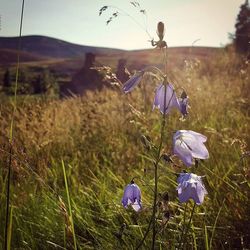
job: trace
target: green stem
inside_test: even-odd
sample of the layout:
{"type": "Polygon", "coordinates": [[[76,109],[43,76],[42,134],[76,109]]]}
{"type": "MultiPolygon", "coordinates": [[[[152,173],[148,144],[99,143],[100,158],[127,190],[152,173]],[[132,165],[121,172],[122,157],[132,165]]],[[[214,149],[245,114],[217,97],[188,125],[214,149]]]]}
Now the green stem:
{"type": "Polygon", "coordinates": [[[184,230],[186,231],[183,238],[183,250],[185,247],[185,241],[186,237],[188,234],[188,233],[190,226],[191,221],[193,217],[194,212],[196,205],[196,203],[194,203],[191,214],[189,220],[188,224],[186,228],[188,230],[184,230]]]}
{"type": "Polygon", "coordinates": [[[215,231],[215,230],[219,216],[223,207],[225,202],[225,197],[222,203],[222,205],[221,205],[216,217],[213,227],[210,241],[209,246],[210,249],[212,249],[212,243],[215,231]]]}
{"type": "Polygon", "coordinates": [[[152,215],[146,231],[144,235],[142,240],[141,241],[135,249],[137,250],[141,247],[145,240],[150,230],[151,225],[153,220],[153,216],[152,215]]]}
{"type": "MultiPolygon", "coordinates": [[[[156,227],[156,220],[157,204],[158,184],[158,166],[161,159],[161,152],[163,144],[163,139],[165,135],[164,132],[166,124],[166,111],[170,103],[173,96],[172,95],[167,105],[166,102],[166,96],[167,88],[168,80],[167,82],[167,77],[165,74],[163,83],[164,85],[164,111],[162,115],[161,130],[160,138],[160,142],[156,159],[154,166],[155,167],[154,172],[154,193],[153,210],[151,218],[146,231],[143,238],[139,244],[136,248],[137,250],[141,247],[145,240],[150,230],[151,224],[152,224],[153,231],[152,238],[152,244],[151,249],[155,249],[155,241],[157,232],[156,227]]],[[[164,53],[165,71],[165,73],[167,73],[167,53],[165,49],[164,53]]]]}
{"type": "Polygon", "coordinates": [[[184,212],[183,225],[182,232],[179,244],[178,248],[181,246],[182,242],[185,229],[186,214],[187,208],[187,204],[186,202],[184,212]]]}
{"type": "Polygon", "coordinates": [[[163,143],[164,133],[166,122],[166,89],[167,91],[166,81],[164,81],[164,87],[165,85],[164,92],[164,112],[162,116],[161,133],[160,144],[158,149],[157,160],[155,164],[154,179],[155,183],[154,194],[153,213],[152,215],[153,219],[152,224],[153,222],[153,230],[152,241],[152,245],[151,249],[154,249],[155,245],[155,240],[157,232],[156,231],[156,216],[157,204],[158,186],[158,165],[160,161],[161,157],[161,152],[163,143]]]}
{"type": "Polygon", "coordinates": [[[72,227],[72,231],[74,244],[74,249],[77,250],[76,238],[74,228],[74,224],[73,220],[72,211],[70,197],[68,186],[66,173],[63,159],[62,161],[62,165],[64,177],[65,185],[66,192],[67,194],[67,198],[69,210],[70,218],[70,222],[72,227]]]}
{"type": "Polygon", "coordinates": [[[9,231],[8,233],[9,223],[9,219],[10,199],[10,189],[11,169],[12,162],[13,140],[13,130],[14,120],[16,109],[17,91],[19,70],[20,60],[21,41],[22,31],[23,15],[24,11],[24,0],[22,2],[21,16],[19,32],[18,46],[17,53],[17,63],[15,80],[14,99],[12,115],[11,120],[9,137],[10,147],[9,153],[8,170],[7,184],[6,195],[6,205],[5,226],[5,235],[4,240],[5,238],[4,249],[7,250],[8,248],[8,241],[9,235],[8,237],[9,231]]]}

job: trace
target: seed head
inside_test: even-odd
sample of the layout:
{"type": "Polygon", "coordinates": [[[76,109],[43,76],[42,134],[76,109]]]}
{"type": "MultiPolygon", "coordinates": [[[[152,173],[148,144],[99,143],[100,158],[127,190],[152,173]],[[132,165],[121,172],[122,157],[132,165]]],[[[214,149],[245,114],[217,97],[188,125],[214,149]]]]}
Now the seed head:
{"type": "Polygon", "coordinates": [[[160,40],[163,40],[164,34],[165,32],[164,27],[164,23],[163,22],[159,22],[157,26],[157,34],[160,40]]]}

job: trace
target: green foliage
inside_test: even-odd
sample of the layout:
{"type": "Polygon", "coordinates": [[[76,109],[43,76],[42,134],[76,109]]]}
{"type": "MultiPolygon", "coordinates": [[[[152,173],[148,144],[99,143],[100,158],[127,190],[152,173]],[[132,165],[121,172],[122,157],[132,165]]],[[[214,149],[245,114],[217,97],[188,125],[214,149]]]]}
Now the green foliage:
{"type": "MultiPolygon", "coordinates": [[[[12,210],[12,230],[11,245],[12,249],[74,249],[74,235],[75,233],[78,249],[133,249],[139,244],[150,220],[153,195],[152,189],[153,179],[152,156],[158,152],[153,145],[158,145],[160,125],[158,110],[152,111],[152,103],[155,84],[149,77],[144,85],[138,88],[131,94],[125,95],[120,92],[108,89],[98,92],[88,92],[86,96],[62,100],[48,99],[38,96],[19,96],[17,100],[17,110],[15,114],[13,151],[11,204],[12,210]],[[136,182],[141,188],[142,194],[143,210],[139,213],[122,207],[121,202],[124,187],[136,176],[136,182]],[[141,144],[141,138],[150,138],[150,144],[141,144]],[[65,162],[66,174],[62,170],[61,159],[65,162]],[[65,177],[67,173],[68,187],[65,191],[65,177]],[[72,228],[72,217],[74,221],[74,234],[72,228]]],[[[196,60],[187,60],[184,70],[174,69],[170,78],[179,85],[177,91],[184,87],[190,98],[190,113],[186,121],[180,121],[177,111],[172,113],[167,122],[163,153],[171,153],[172,135],[174,130],[186,128],[205,134],[208,138],[209,160],[205,161],[195,170],[197,174],[207,176],[204,180],[208,193],[202,206],[196,206],[192,220],[184,219],[184,205],[179,204],[176,194],[176,176],[173,172],[178,172],[179,168],[163,161],[159,165],[159,193],[169,192],[170,201],[169,205],[171,216],[166,226],[162,226],[163,219],[160,214],[156,224],[160,234],[157,241],[157,249],[175,249],[179,244],[183,228],[191,226],[185,238],[185,248],[190,249],[237,249],[249,247],[249,205],[249,161],[247,153],[250,145],[249,130],[249,99],[245,93],[250,88],[248,78],[249,70],[242,61],[233,55],[224,54],[206,65],[196,60]]],[[[5,97],[5,103],[0,105],[0,204],[5,204],[5,197],[8,149],[8,135],[13,99],[5,97]]],[[[5,207],[0,205],[0,221],[4,221],[5,207]]],[[[0,226],[0,250],[3,242],[4,227],[0,226]]],[[[151,239],[150,235],[141,249],[149,249],[151,239]]],[[[193,204],[188,204],[186,210],[187,215],[191,215],[193,204]]]]}
{"type": "Polygon", "coordinates": [[[234,40],[237,51],[243,53],[249,54],[250,52],[250,7],[248,1],[249,0],[246,0],[244,4],[241,5],[240,10],[240,11],[237,17],[237,21],[235,25],[236,30],[235,35],[235,40],[234,40]]]}

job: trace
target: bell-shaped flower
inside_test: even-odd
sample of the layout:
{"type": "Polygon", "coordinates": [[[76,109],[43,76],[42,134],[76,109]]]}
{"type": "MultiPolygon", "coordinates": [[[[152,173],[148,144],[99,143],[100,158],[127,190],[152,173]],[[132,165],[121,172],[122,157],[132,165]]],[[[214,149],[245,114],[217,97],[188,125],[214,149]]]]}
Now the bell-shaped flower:
{"type": "Polygon", "coordinates": [[[141,203],[141,192],[139,187],[133,182],[135,181],[131,181],[131,183],[126,186],[124,192],[123,196],[122,201],[123,206],[126,208],[130,205],[131,205],[133,209],[137,212],[142,208],[141,203]]]}
{"type": "Polygon", "coordinates": [[[185,91],[183,91],[180,98],[179,97],[180,111],[184,117],[188,115],[188,110],[187,112],[188,106],[188,97],[185,91]]]}
{"type": "Polygon", "coordinates": [[[204,197],[207,193],[207,192],[202,182],[202,177],[192,173],[181,173],[178,178],[177,181],[178,185],[177,190],[179,199],[181,203],[186,202],[190,199],[193,199],[196,204],[199,205],[204,201],[204,197]]]}
{"type": "Polygon", "coordinates": [[[125,82],[123,86],[123,90],[125,93],[129,93],[130,92],[139,84],[142,79],[144,72],[145,71],[142,71],[138,72],[134,75],[127,81],[125,82]]]}
{"type": "Polygon", "coordinates": [[[153,107],[154,110],[155,106],[157,108],[164,114],[164,107],[165,109],[165,114],[168,114],[173,107],[180,109],[180,105],[174,89],[173,85],[169,83],[165,85],[163,84],[161,84],[156,90],[153,107]],[[165,94],[165,89],[166,91],[166,97],[165,94]],[[165,100],[165,104],[164,102],[165,100]]]}
{"type": "Polygon", "coordinates": [[[209,154],[207,149],[204,144],[206,142],[207,138],[207,137],[199,133],[189,130],[179,130],[174,134],[173,139],[173,150],[174,154],[178,156],[184,163],[186,166],[190,166],[194,163],[193,158],[200,159],[205,159],[209,158],[209,154]]]}

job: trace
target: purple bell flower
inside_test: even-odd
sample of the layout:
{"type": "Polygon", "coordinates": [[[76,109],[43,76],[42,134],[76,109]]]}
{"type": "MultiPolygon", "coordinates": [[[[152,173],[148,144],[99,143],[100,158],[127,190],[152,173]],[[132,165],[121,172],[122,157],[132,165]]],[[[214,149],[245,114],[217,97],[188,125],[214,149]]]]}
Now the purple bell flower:
{"type": "Polygon", "coordinates": [[[156,89],[156,92],[154,100],[153,109],[156,107],[160,109],[161,113],[164,113],[164,106],[165,88],[166,88],[165,110],[165,114],[168,114],[173,107],[180,109],[180,105],[172,84],[170,84],[170,83],[166,85],[162,84],[156,89]]]}
{"type": "Polygon", "coordinates": [[[188,99],[189,99],[185,91],[183,91],[180,98],[179,97],[180,111],[184,117],[188,115],[188,110],[187,112],[188,106],[188,99]]]}
{"type": "Polygon", "coordinates": [[[140,72],[139,72],[132,76],[129,80],[124,83],[123,88],[124,92],[127,93],[131,92],[140,82],[142,79],[144,72],[142,71],[140,72]]]}
{"type": "Polygon", "coordinates": [[[204,196],[208,193],[207,192],[202,182],[202,177],[195,174],[189,173],[181,173],[178,178],[177,180],[178,184],[177,190],[178,192],[178,196],[181,203],[186,202],[190,199],[193,199],[196,204],[199,205],[203,203],[204,200],[204,196]]]}
{"type": "Polygon", "coordinates": [[[173,137],[174,153],[176,155],[183,161],[186,166],[191,166],[194,162],[193,163],[193,158],[201,159],[205,159],[209,158],[209,154],[207,149],[204,144],[205,141],[206,143],[207,137],[199,133],[189,130],[180,130],[175,133],[173,137]]]}
{"type": "Polygon", "coordinates": [[[131,183],[127,185],[124,191],[123,197],[122,199],[122,203],[125,208],[126,208],[130,205],[131,205],[133,209],[137,212],[142,208],[141,203],[141,192],[139,187],[132,181],[131,183]]]}

